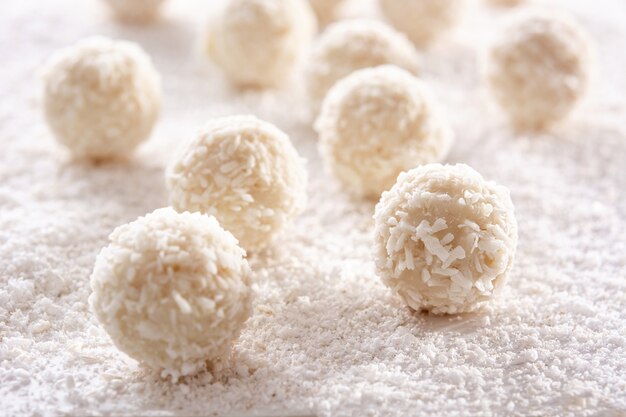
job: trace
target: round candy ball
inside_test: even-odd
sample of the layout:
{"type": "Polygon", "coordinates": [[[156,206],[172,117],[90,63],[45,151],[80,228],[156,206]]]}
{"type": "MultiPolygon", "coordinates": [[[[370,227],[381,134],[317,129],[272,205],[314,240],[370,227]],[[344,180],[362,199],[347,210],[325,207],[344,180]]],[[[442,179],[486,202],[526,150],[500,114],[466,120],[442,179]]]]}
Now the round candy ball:
{"type": "Polygon", "coordinates": [[[540,13],[523,13],[514,17],[504,31],[500,33],[488,53],[486,65],[486,77],[494,97],[518,128],[541,129],[565,118],[571,111],[586,91],[589,83],[590,68],[589,47],[584,34],[577,24],[557,15],[540,13]]]}
{"type": "Polygon", "coordinates": [[[49,61],[43,75],[44,86],[43,99],[46,119],[56,138],[70,150],[74,156],[95,159],[126,156],[140,143],[148,138],[158,117],[161,99],[160,78],[147,54],[136,44],[124,41],[115,41],[104,38],[90,38],[56,53],[49,61]]]}
{"type": "Polygon", "coordinates": [[[315,126],[319,135],[321,153],[329,169],[355,194],[378,199],[381,193],[393,185],[399,173],[421,164],[441,161],[449,151],[453,136],[452,131],[440,114],[427,86],[407,71],[393,66],[381,66],[356,71],[335,84],[327,94],[315,126]]]}
{"type": "Polygon", "coordinates": [[[503,285],[513,263],[518,237],[514,208],[507,188],[485,180],[478,172],[464,164],[452,165],[429,164],[402,173],[390,191],[384,193],[375,210],[375,260],[377,271],[385,284],[402,297],[408,306],[415,310],[428,310],[437,314],[446,313],[453,314],[474,311],[490,298],[503,285]]]}
{"type": "Polygon", "coordinates": [[[465,6],[465,0],[378,0],[383,13],[390,23],[398,30],[406,34],[418,46],[423,47],[456,24],[460,17],[465,6]]]}
{"type": "Polygon", "coordinates": [[[251,314],[252,293],[249,281],[250,272],[243,249],[238,246],[235,238],[221,227],[215,218],[195,213],[178,213],[170,208],[162,208],[116,229],[110,236],[110,244],[99,253],[91,279],[92,293],[89,298],[90,307],[117,347],[133,358],[159,371],[163,377],[171,376],[175,381],[181,376],[191,375],[202,370],[209,364],[227,356],[233,343],[251,314]]]}
{"type": "Polygon", "coordinates": [[[328,24],[336,18],[337,11],[340,6],[345,0],[309,0],[310,3],[318,19],[318,22],[323,25],[328,24]]]}
{"type": "Polygon", "coordinates": [[[148,22],[156,19],[160,13],[160,9],[165,0],[105,0],[114,13],[115,17],[123,21],[142,23],[148,22]]]}
{"type": "Polygon", "coordinates": [[[527,0],[488,0],[488,2],[495,6],[504,7],[511,7],[519,5],[525,2],[527,0]]]}
{"type": "Polygon", "coordinates": [[[317,30],[316,18],[307,0],[229,0],[226,6],[209,28],[207,48],[208,54],[230,80],[238,85],[258,87],[272,87],[284,83],[306,52],[317,30]]]}
{"type": "Polygon", "coordinates": [[[308,94],[311,101],[311,106],[316,112],[328,90],[340,79],[359,69],[387,64],[395,65],[414,73],[418,71],[419,59],[417,51],[407,38],[383,23],[375,21],[355,19],[337,22],[329,26],[318,39],[312,49],[305,72],[308,94]]]}
{"type": "Polygon", "coordinates": [[[185,147],[168,170],[167,179],[171,206],[180,211],[198,211],[214,215],[226,229],[232,232],[246,250],[255,251],[265,248],[305,207],[307,177],[304,162],[299,156],[287,135],[271,124],[250,116],[233,116],[213,120],[185,147]]]}

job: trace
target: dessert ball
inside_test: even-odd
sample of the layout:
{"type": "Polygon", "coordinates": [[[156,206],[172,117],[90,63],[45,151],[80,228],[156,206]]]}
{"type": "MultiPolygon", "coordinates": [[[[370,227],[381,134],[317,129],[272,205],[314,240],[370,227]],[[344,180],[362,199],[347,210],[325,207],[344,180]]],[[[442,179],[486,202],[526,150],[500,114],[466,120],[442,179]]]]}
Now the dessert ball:
{"type": "Polygon", "coordinates": [[[356,71],[336,83],[327,94],[315,126],[319,135],[321,153],[328,168],[355,194],[378,199],[381,193],[393,185],[399,173],[418,165],[440,161],[448,154],[452,141],[452,131],[438,110],[437,105],[426,85],[408,72],[395,66],[381,66],[356,71]]]}
{"type": "Polygon", "coordinates": [[[460,18],[465,6],[465,0],[379,0],[380,7],[387,20],[398,30],[404,33],[417,45],[421,47],[425,46],[432,41],[438,36],[455,25],[460,18]]]}
{"type": "Polygon", "coordinates": [[[136,44],[124,41],[115,41],[104,38],[91,38],[57,52],[49,61],[43,75],[44,86],[43,97],[45,115],[49,126],[59,142],[66,146],[76,157],[99,159],[126,156],[140,143],[148,138],[158,117],[161,99],[160,78],[147,54],[136,44]]]}
{"type": "Polygon", "coordinates": [[[123,21],[142,23],[148,22],[156,19],[160,13],[160,9],[165,0],[105,0],[114,13],[115,17],[123,21]]]}
{"type": "Polygon", "coordinates": [[[185,146],[168,171],[167,178],[171,205],[179,211],[198,211],[214,215],[223,227],[232,232],[246,250],[255,251],[266,247],[305,206],[307,177],[304,163],[291,143],[289,137],[275,126],[251,116],[235,116],[212,120],[192,141],[185,146]]]}
{"type": "Polygon", "coordinates": [[[333,21],[336,17],[337,11],[340,6],[345,0],[309,0],[313,10],[317,16],[318,21],[321,25],[325,25],[333,21]]]}
{"type": "Polygon", "coordinates": [[[565,118],[585,93],[589,84],[590,68],[589,47],[584,34],[578,25],[564,17],[553,14],[531,12],[516,15],[503,32],[499,34],[488,52],[486,67],[486,77],[494,97],[517,127],[535,129],[541,129],[565,118]]]}
{"type": "Polygon", "coordinates": [[[307,0],[228,0],[226,6],[217,18],[211,24],[208,33],[207,51],[209,55],[231,81],[242,86],[265,87],[277,86],[290,77],[294,69],[306,52],[317,30],[316,18],[307,0]]]}
{"type": "Polygon", "coordinates": [[[375,260],[377,271],[382,280],[414,310],[427,310],[437,314],[445,313],[452,314],[474,311],[490,298],[503,285],[512,265],[518,238],[514,208],[507,188],[485,180],[479,173],[465,164],[451,165],[429,164],[401,173],[391,191],[384,192],[375,210],[375,260]]]}
{"type": "Polygon", "coordinates": [[[487,2],[495,6],[502,7],[511,7],[519,5],[525,2],[527,0],[487,0],[487,2]]]}
{"type": "Polygon", "coordinates": [[[359,69],[387,64],[394,65],[405,69],[413,73],[417,72],[419,64],[419,57],[416,50],[406,37],[383,23],[371,20],[354,19],[337,22],[329,26],[317,40],[312,49],[305,72],[308,94],[311,101],[311,107],[317,111],[328,90],[340,79],[359,69]]]}
{"type": "Polygon", "coordinates": [[[212,362],[227,356],[231,347],[251,313],[252,294],[249,282],[250,271],[243,250],[238,246],[235,238],[221,227],[215,218],[197,213],[178,213],[170,208],[162,208],[116,229],[110,236],[110,244],[99,253],[91,279],[92,293],[89,298],[90,307],[117,347],[133,358],[159,371],[163,377],[171,376],[175,381],[181,376],[191,375],[203,369],[212,362]]]}

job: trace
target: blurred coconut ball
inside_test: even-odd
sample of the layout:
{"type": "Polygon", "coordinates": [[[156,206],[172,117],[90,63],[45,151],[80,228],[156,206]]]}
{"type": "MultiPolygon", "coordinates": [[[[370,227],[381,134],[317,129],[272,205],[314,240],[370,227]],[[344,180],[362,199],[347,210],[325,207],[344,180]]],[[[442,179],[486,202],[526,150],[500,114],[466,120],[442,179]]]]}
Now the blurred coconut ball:
{"type": "Polygon", "coordinates": [[[313,110],[317,112],[328,90],[338,81],[356,70],[371,67],[388,64],[397,66],[413,73],[417,73],[420,60],[417,51],[407,38],[384,23],[372,20],[358,19],[351,19],[331,24],[320,36],[314,44],[305,69],[305,77],[309,99],[313,110]]]}
{"type": "Polygon", "coordinates": [[[355,194],[378,199],[381,193],[393,185],[399,173],[421,164],[439,162],[447,155],[453,140],[452,131],[440,112],[428,87],[408,72],[397,67],[387,65],[355,71],[334,85],[325,98],[315,128],[319,135],[321,153],[328,168],[355,194]]]}
{"type": "Polygon", "coordinates": [[[437,314],[453,314],[474,311],[491,298],[502,287],[512,266],[517,244],[518,234],[513,204],[507,188],[486,180],[476,171],[464,164],[450,165],[431,164],[418,167],[401,174],[390,191],[384,193],[375,209],[375,225],[374,254],[377,271],[383,282],[402,298],[414,310],[428,310],[437,314]]]}
{"type": "Polygon", "coordinates": [[[159,15],[161,7],[165,0],[105,0],[105,1],[119,20],[140,23],[145,23],[155,20],[159,15]]]}
{"type": "Polygon", "coordinates": [[[180,153],[166,173],[171,206],[180,211],[197,211],[214,215],[224,228],[232,232],[246,250],[255,251],[263,249],[304,209],[306,198],[307,173],[302,160],[286,134],[273,125],[251,116],[231,116],[212,120],[191,142],[182,147],[180,153]]]}
{"type": "Polygon", "coordinates": [[[582,30],[576,23],[563,16],[553,13],[531,11],[518,13],[510,20],[504,30],[498,33],[488,52],[485,66],[486,78],[494,97],[516,126],[521,128],[540,129],[548,127],[552,124],[566,118],[586,92],[589,84],[590,74],[590,47],[582,30]]]}
{"type": "Polygon", "coordinates": [[[310,3],[317,17],[318,21],[320,25],[325,25],[331,22],[337,18],[337,13],[339,8],[344,2],[344,0],[309,0],[310,3]]]}
{"type": "Polygon", "coordinates": [[[500,7],[514,7],[526,2],[526,0],[485,0],[492,5],[500,7]]]}
{"type": "Polygon", "coordinates": [[[421,47],[423,47],[448,30],[458,22],[465,8],[465,4],[466,0],[379,0],[380,7],[384,15],[391,24],[398,30],[406,34],[412,42],[421,47]]]}
{"type": "Polygon", "coordinates": [[[197,213],[178,213],[170,208],[162,208],[116,229],[110,236],[110,244],[99,253],[91,278],[92,293],[88,299],[91,309],[118,348],[133,358],[160,372],[162,377],[170,377],[175,380],[182,376],[192,375],[204,369],[212,363],[228,356],[231,347],[251,314],[252,293],[249,281],[250,272],[243,249],[239,247],[235,238],[221,227],[215,218],[197,213]]]}
{"type": "Polygon", "coordinates": [[[228,0],[224,8],[212,21],[208,30],[206,47],[208,54],[233,83],[245,86],[262,87],[272,87],[280,85],[290,78],[295,68],[304,56],[317,30],[316,18],[307,0],[228,0]]]}
{"type": "Polygon", "coordinates": [[[140,143],[148,138],[158,117],[161,100],[160,78],[147,54],[136,44],[124,41],[116,41],[105,38],[96,37],[87,39],[57,52],[49,60],[43,72],[43,102],[47,122],[58,141],[67,147],[75,156],[96,159],[126,156],[140,143]]]}

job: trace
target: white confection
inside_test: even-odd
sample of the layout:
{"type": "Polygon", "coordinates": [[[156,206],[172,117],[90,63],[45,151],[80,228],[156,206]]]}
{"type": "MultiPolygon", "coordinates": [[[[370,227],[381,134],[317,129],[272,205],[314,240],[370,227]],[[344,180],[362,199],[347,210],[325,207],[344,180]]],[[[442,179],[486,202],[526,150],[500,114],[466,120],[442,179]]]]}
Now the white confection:
{"type": "Polygon", "coordinates": [[[586,91],[589,83],[590,62],[588,42],[578,25],[558,15],[542,13],[522,13],[513,18],[506,29],[498,35],[487,56],[486,75],[494,97],[508,114],[514,124],[523,128],[540,129],[565,118],[586,91]]]}
{"type": "Polygon", "coordinates": [[[492,5],[506,7],[511,7],[519,5],[525,2],[527,0],[488,0],[486,1],[492,4],[492,5]]]}
{"type": "Polygon", "coordinates": [[[168,171],[167,178],[171,205],[179,211],[198,211],[215,215],[223,227],[232,232],[246,250],[260,250],[271,242],[305,206],[307,177],[304,162],[299,156],[287,135],[271,124],[250,116],[234,116],[212,120],[182,151],[168,171]]]}
{"type": "Polygon", "coordinates": [[[104,0],[110,7],[117,18],[124,21],[137,22],[147,22],[153,20],[158,17],[161,6],[165,0],[104,0]]]}
{"type": "Polygon", "coordinates": [[[428,310],[437,314],[446,313],[453,314],[473,311],[490,298],[503,284],[513,263],[518,237],[513,205],[507,188],[485,180],[479,173],[465,164],[451,165],[429,164],[402,173],[391,190],[384,193],[375,210],[375,259],[377,271],[385,284],[402,297],[409,307],[415,310],[428,310]]]}
{"type": "Polygon", "coordinates": [[[339,7],[345,0],[309,0],[310,3],[316,15],[317,15],[318,21],[321,25],[327,24],[334,20],[337,16],[337,11],[339,7]]]}
{"type": "Polygon", "coordinates": [[[311,101],[311,107],[317,111],[328,90],[340,79],[359,69],[387,64],[396,65],[413,73],[417,72],[419,65],[419,57],[417,51],[406,37],[385,24],[377,21],[355,19],[337,22],[329,26],[318,39],[314,45],[309,58],[305,75],[309,97],[311,101]]]}
{"type": "Polygon", "coordinates": [[[226,6],[209,27],[207,46],[207,53],[233,83],[246,86],[267,87],[276,86],[285,82],[306,53],[317,29],[316,18],[307,0],[229,0],[226,6]]]}
{"type": "Polygon", "coordinates": [[[465,0],[379,0],[380,7],[384,15],[396,29],[406,34],[417,46],[424,46],[433,40],[442,33],[449,29],[457,23],[465,7],[465,0]]]}
{"type": "Polygon", "coordinates": [[[249,281],[250,270],[243,251],[230,233],[222,229],[215,218],[197,213],[178,213],[170,208],[163,208],[115,229],[110,236],[110,244],[99,253],[91,278],[92,293],[89,299],[90,307],[117,347],[126,354],[160,372],[163,377],[170,376],[174,379],[201,371],[213,362],[227,357],[231,346],[251,313],[252,292],[249,281]]]}
{"type": "Polygon", "coordinates": [[[43,97],[46,119],[56,138],[76,156],[97,159],[126,156],[140,143],[148,138],[158,117],[161,98],[160,78],[147,54],[136,44],[124,41],[116,41],[98,37],[84,40],[75,45],[58,51],[49,61],[43,75],[44,85],[43,97]]]}
{"type": "MultiPolygon", "coordinates": [[[[224,417],[313,415],[319,417],[626,417],[626,66],[626,2],[622,0],[526,0],[529,6],[548,4],[580,19],[597,49],[597,83],[565,127],[539,135],[518,134],[488,111],[485,83],[478,77],[476,51],[493,28],[517,10],[493,8],[481,0],[469,0],[471,10],[452,42],[445,40],[424,58],[423,81],[430,82],[458,137],[447,162],[465,162],[510,190],[520,228],[516,260],[503,291],[479,311],[458,317],[415,313],[377,277],[371,256],[374,203],[350,197],[324,169],[298,81],[279,92],[240,92],[220,74],[192,62],[193,30],[224,0],[169,0],[162,11],[170,19],[146,29],[114,25],[100,0],[4,0],[0,2],[0,56],[0,264],[0,417],[224,417]],[[253,311],[227,361],[176,384],[156,380],[157,374],[120,353],[86,305],[95,256],[114,227],[167,204],[163,163],[170,159],[173,145],[189,137],[211,117],[236,111],[252,111],[286,131],[306,163],[309,177],[307,210],[266,251],[248,256],[254,292],[253,311]],[[142,41],[162,76],[164,91],[163,113],[152,136],[134,162],[91,168],[85,164],[64,164],[52,137],[45,138],[45,122],[37,114],[33,68],[60,43],[100,31],[142,41]]],[[[345,16],[372,12],[373,0],[346,0],[345,16]]]]}
{"type": "Polygon", "coordinates": [[[319,135],[321,152],[328,167],[355,194],[378,199],[381,193],[393,185],[399,173],[421,164],[441,161],[448,154],[453,138],[451,129],[441,116],[427,86],[408,72],[395,66],[388,65],[359,70],[336,83],[327,94],[315,126],[319,135]]]}

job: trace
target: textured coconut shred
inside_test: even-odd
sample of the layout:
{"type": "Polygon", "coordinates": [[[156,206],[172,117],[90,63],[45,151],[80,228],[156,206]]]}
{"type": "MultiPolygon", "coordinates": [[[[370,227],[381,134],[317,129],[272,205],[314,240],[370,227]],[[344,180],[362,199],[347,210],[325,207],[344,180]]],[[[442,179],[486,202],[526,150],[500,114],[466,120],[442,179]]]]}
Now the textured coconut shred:
{"type": "Polygon", "coordinates": [[[220,118],[210,122],[204,132],[184,146],[185,152],[177,158],[168,170],[167,181],[170,191],[170,202],[177,210],[199,211],[215,215],[222,224],[233,232],[243,247],[249,250],[257,250],[289,223],[292,217],[302,211],[305,204],[306,174],[303,161],[292,146],[288,136],[275,127],[250,116],[220,118]]]}
{"type": "MultiPolygon", "coordinates": [[[[169,1],[163,11],[169,19],[154,26],[136,27],[115,25],[98,1],[62,0],[51,2],[27,0],[2,3],[0,17],[1,84],[0,117],[0,340],[0,411],[6,416],[115,415],[217,415],[314,413],[322,417],[517,415],[582,416],[623,416],[626,412],[626,206],[626,157],[624,53],[626,46],[626,6],[622,0],[544,0],[570,12],[588,32],[597,50],[598,81],[590,98],[553,134],[516,136],[486,97],[478,76],[477,47],[506,9],[492,10],[473,2],[457,38],[444,40],[425,55],[422,73],[445,107],[459,138],[447,161],[465,163],[510,189],[520,227],[516,263],[500,296],[477,313],[439,317],[413,312],[378,279],[371,257],[374,204],[354,199],[322,168],[302,86],[296,81],[287,89],[272,92],[240,91],[230,88],[218,70],[195,59],[191,53],[196,35],[190,23],[202,24],[212,2],[169,1]],[[300,154],[307,159],[309,204],[302,216],[263,253],[249,256],[255,294],[253,314],[227,362],[175,384],[142,367],[119,351],[88,309],[89,278],[98,253],[114,228],[168,203],[163,175],[181,141],[192,136],[211,117],[252,112],[287,132],[300,154]],[[95,33],[138,42],[150,54],[163,80],[163,113],[153,135],[132,160],[95,166],[71,161],[45,127],[34,74],[54,51],[95,33]]],[[[469,220],[457,226],[476,231],[474,242],[446,242],[453,229],[434,232],[440,245],[464,246],[468,260],[483,244],[480,227],[469,220]]],[[[421,279],[436,287],[441,279],[421,271],[421,279]]],[[[475,282],[476,294],[489,286],[490,281],[475,282]]],[[[347,12],[363,7],[365,0],[356,0],[347,12]]],[[[386,219],[390,226],[402,223],[401,217],[386,219]]]]}

